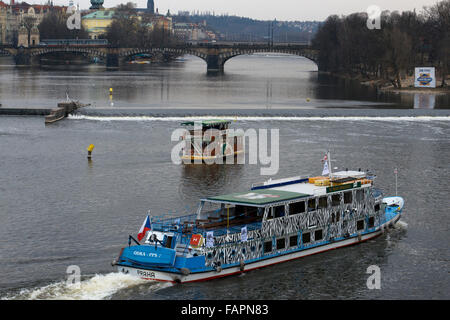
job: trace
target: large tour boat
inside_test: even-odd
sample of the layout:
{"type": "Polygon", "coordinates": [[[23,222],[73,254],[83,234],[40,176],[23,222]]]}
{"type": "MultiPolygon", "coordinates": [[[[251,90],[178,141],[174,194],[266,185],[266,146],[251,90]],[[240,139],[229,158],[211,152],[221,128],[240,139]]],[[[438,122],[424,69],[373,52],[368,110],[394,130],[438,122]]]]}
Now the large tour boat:
{"type": "Polygon", "coordinates": [[[383,197],[382,192],[373,186],[375,177],[369,173],[360,171],[347,171],[331,172],[329,154],[324,160],[324,171],[320,177],[294,177],[285,179],[271,180],[252,186],[251,190],[201,199],[197,212],[191,215],[173,218],[152,217],[148,214],[138,234],[138,240],[129,235],[128,246],[122,249],[118,258],[112,262],[120,272],[135,275],[143,279],[174,282],[180,283],[207,280],[245,272],[271,265],[325,251],[359,243],[378,236],[400,219],[405,201],[400,197],[383,197]]]}

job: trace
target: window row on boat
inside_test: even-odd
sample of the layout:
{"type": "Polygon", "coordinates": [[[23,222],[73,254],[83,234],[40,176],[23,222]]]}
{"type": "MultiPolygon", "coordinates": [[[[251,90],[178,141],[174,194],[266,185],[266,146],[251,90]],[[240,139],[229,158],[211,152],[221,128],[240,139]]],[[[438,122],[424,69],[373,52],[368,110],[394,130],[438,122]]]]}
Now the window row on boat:
{"type": "Polygon", "coordinates": [[[367,188],[349,190],[344,192],[341,191],[320,196],[306,197],[299,200],[262,206],[256,206],[231,203],[212,202],[204,201],[199,209],[200,213],[196,221],[198,227],[205,229],[213,229],[247,224],[265,221],[289,215],[289,216],[328,208],[339,207],[346,204],[350,205],[363,204],[366,198],[365,194],[370,190],[367,188]]]}
{"type": "Polygon", "coordinates": [[[267,216],[267,220],[284,216],[286,211],[289,215],[293,215],[303,213],[307,211],[315,211],[319,209],[326,209],[332,207],[337,207],[343,204],[352,204],[355,202],[360,203],[364,202],[364,195],[365,189],[359,189],[355,191],[355,196],[354,198],[352,190],[344,192],[340,192],[332,194],[330,200],[327,194],[319,197],[314,197],[296,202],[292,202],[288,204],[288,209],[284,204],[272,207],[271,207],[269,212],[267,216]]]}

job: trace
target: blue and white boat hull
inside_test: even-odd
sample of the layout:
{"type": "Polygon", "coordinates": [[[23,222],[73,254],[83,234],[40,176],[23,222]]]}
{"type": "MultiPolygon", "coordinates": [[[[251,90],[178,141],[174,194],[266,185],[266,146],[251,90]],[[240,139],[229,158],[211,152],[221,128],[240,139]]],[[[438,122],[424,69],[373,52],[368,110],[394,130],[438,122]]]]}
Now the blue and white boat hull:
{"type": "Polygon", "coordinates": [[[184,283],[211,280],[218,278],[242,273],[280,263],[339,248],[357,244],[374,238],[381,235],[388,229],[396,224],[400,220],[403,206],[398,209],[394,214],[386,213],[386,221],[371,232],[354,234],[349,237],[330,242],[329,241],[323,244],[309,248],[296,250],[292,252],[283,254],[273,257],[250,262],[235,266],[231,266],[210,270],[195,272],[187,274],[183,274],[183,272],[169,272],[152,268],[146,268],[134,266],[117,265],[117,271],[136,276],[142,279],[148,280],[177,283],[184,283]]]}

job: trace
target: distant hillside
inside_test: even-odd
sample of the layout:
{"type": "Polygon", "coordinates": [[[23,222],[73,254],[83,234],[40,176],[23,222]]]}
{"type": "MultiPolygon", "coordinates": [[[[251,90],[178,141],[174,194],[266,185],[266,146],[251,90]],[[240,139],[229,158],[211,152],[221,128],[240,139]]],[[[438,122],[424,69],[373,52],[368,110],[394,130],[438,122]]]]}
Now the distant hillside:
{"type": "Polygon", "coordinates": [[[256,20],[244,17],[223,15],[203,14],[188,14],[186,13],[173,16],[174,22],[189,22],[201,24],[206,23],[207,28],[215,32],[219,35],[219,40],[238,41],[267,41],[269,36],[270,24],[273,22],[273,42],[302,42],[311,40],[318,29],[321,22],[315,21],[292,21],[286,22],[282,21],[266,21],[256,20]]]}

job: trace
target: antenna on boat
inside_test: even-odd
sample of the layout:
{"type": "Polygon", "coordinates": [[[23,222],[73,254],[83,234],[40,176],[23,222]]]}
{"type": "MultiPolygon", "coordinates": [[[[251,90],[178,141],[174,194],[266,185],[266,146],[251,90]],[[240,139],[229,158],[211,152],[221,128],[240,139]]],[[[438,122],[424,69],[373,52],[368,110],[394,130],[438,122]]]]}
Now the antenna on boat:
{"type": "Polygon", "coordinates": [[[231,237],[229,235],[229,212],[230,206],[228,205],[226,206],[227,210],[227,228],[226,233],[227,233],[226,237],[226,241],[230,241],[231,239],[231,237]]]}

